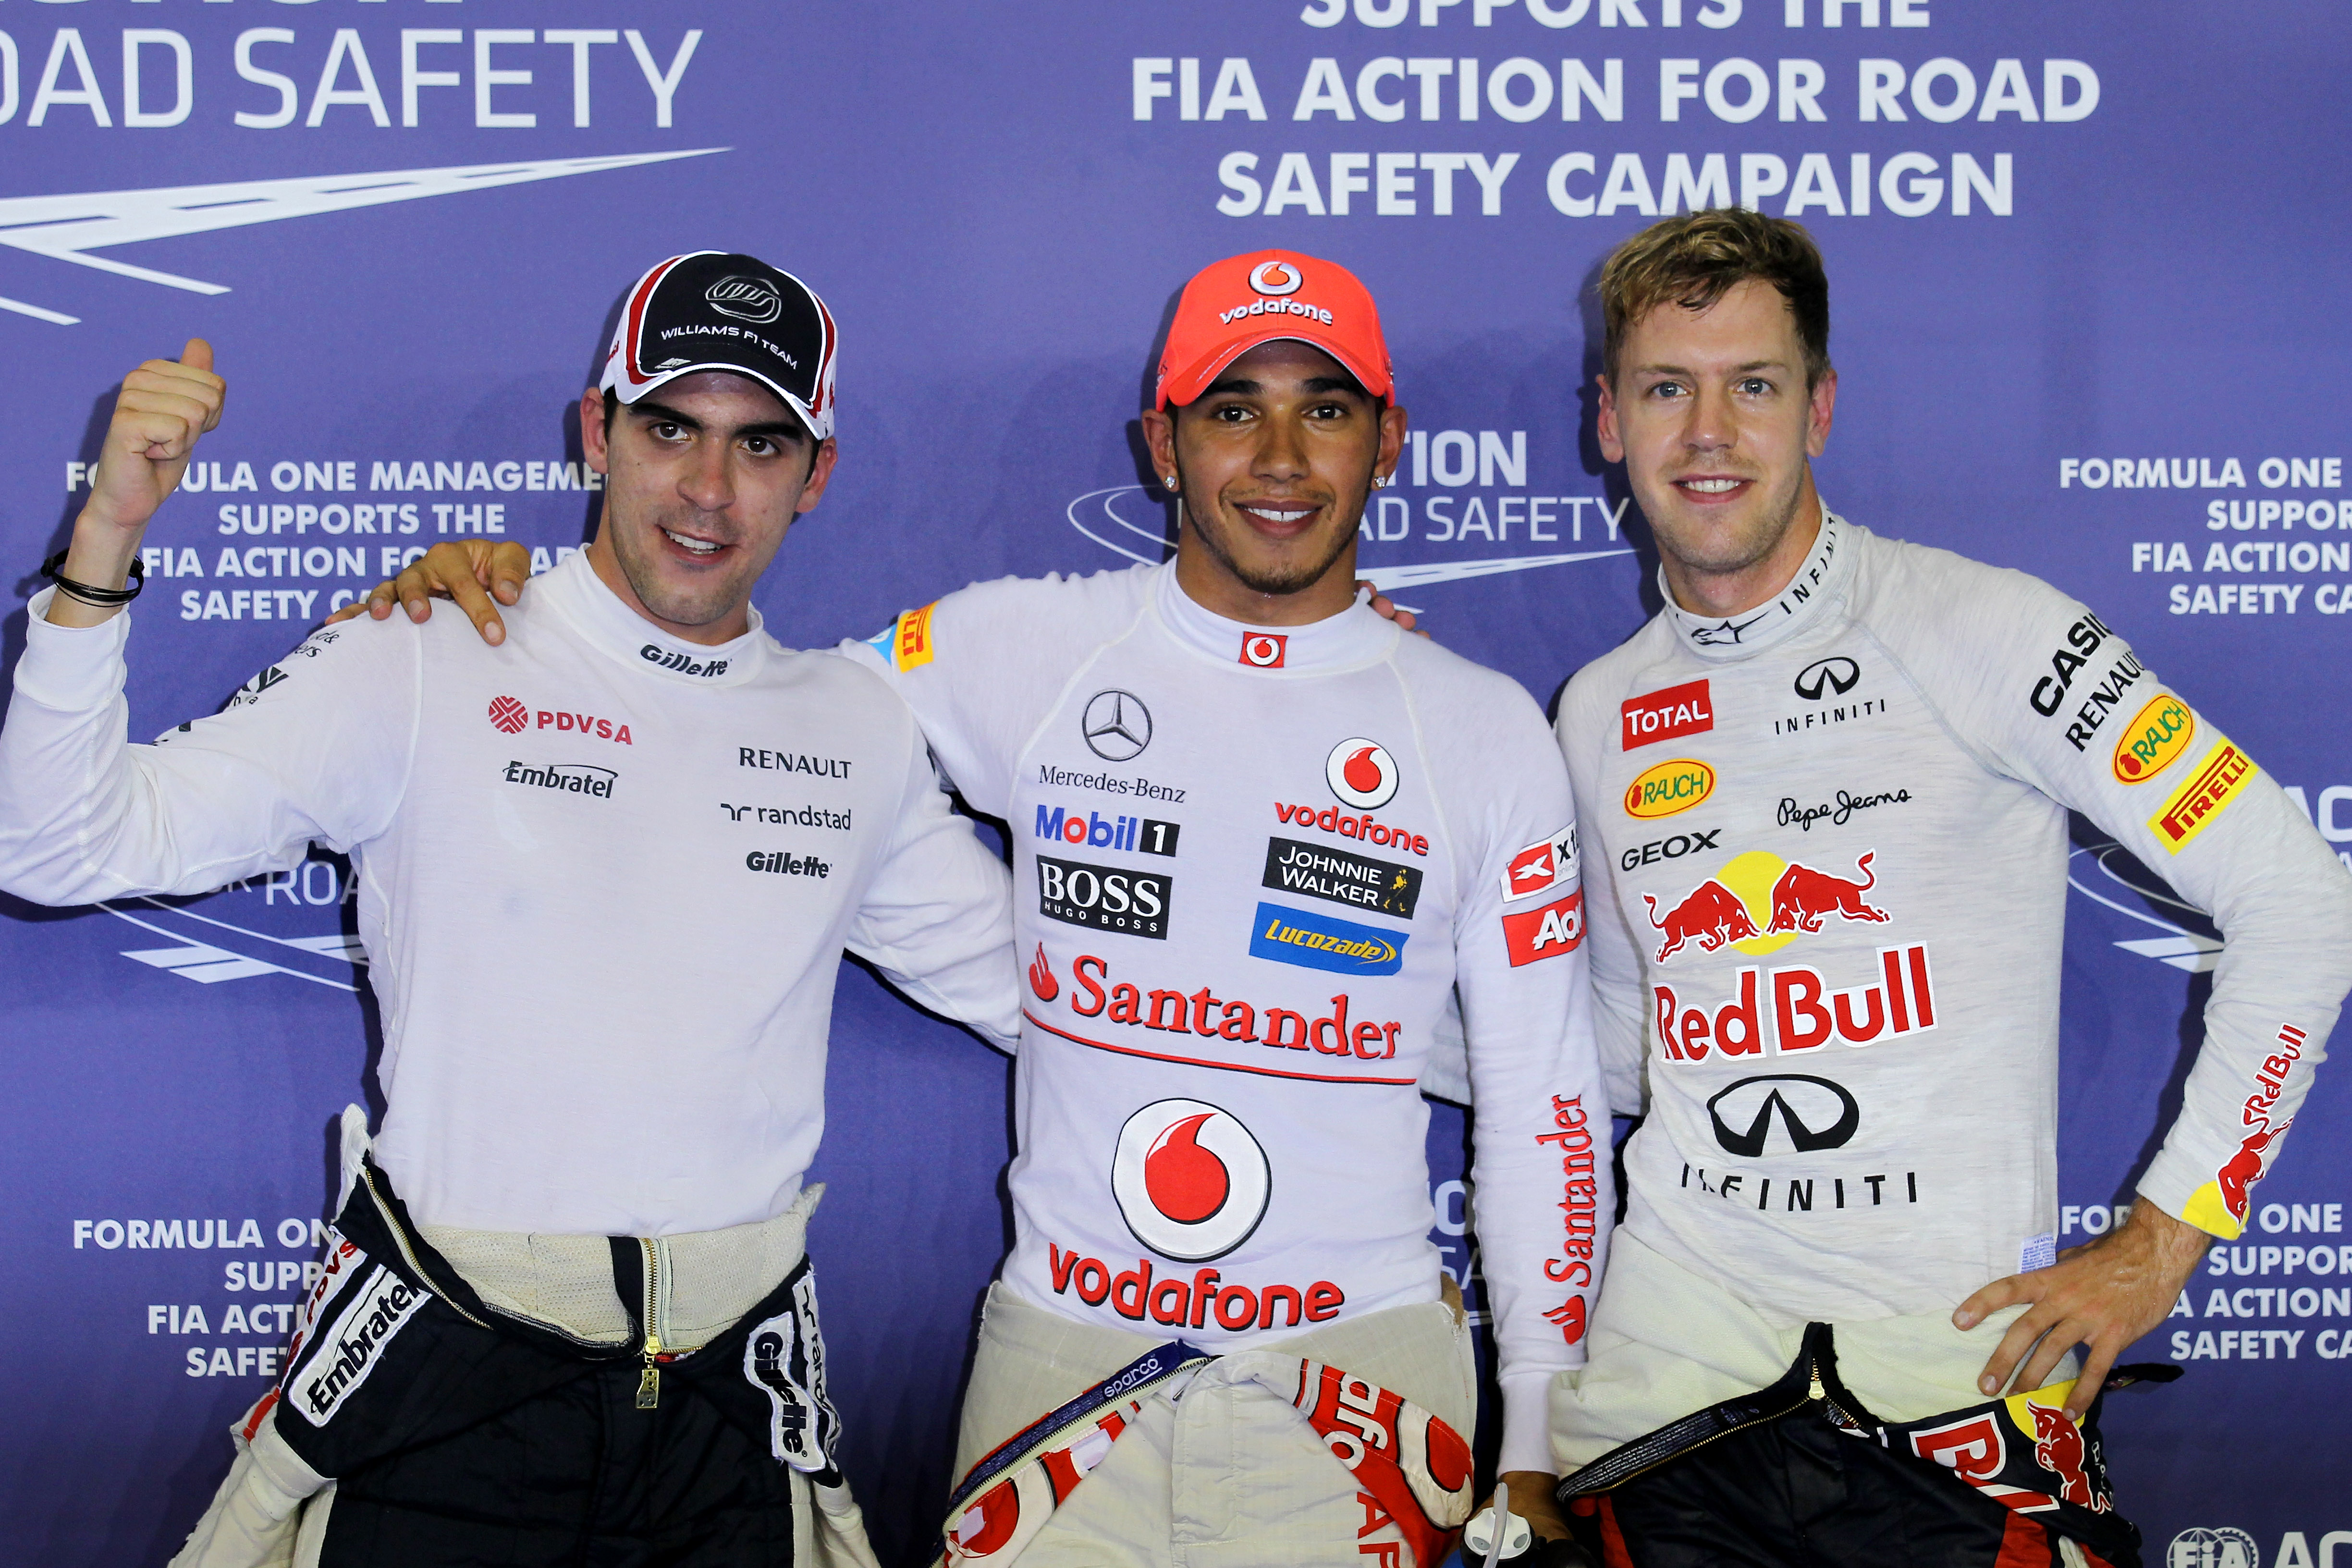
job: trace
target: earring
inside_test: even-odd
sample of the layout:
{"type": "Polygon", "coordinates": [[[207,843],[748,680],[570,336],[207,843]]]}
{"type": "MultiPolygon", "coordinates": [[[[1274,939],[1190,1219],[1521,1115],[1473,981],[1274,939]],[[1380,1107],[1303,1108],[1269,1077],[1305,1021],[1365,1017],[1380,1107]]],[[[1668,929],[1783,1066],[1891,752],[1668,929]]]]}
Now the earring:
{"type": "Polygon", "coordinates": [[[1391,477],[1376,475],[1372,479],[1373,488],[1377,489],[1385,489],[1391,482],[1391,477]]]}
{"type": "Polygon", "coordinates": [[[1165,489],[1171,493],[1179,489],[1179,479],[1173,476],[1163,476],[1162,482],[1165,489]]]}

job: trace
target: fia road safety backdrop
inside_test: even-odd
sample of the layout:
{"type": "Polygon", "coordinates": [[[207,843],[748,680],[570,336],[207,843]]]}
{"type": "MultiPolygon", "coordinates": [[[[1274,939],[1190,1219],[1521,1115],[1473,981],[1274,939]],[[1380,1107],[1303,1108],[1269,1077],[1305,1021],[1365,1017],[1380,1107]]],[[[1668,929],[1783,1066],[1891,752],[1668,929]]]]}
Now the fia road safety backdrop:
{"type": "MultiPolygon", "coordinates": [[[[436,540],[504,537],[548,565],[583,542],[598,502],[568,409],[597,364],[618,293],[653,258],[690,247],[747,248],[810,279],[839,317],[842,468],[823,508],[793,531],[759,599],[784,642],[824,646],[972,579],[1160,561],[1171,516],[1142,486],[1132,421],[1173,292],[1207,260],[1277,243],[1344,261],[1381,300],[1414,431],[1401,477],[1364,521],[1363,565],[1453,647],[1512,673],[1541,700],[1655,606],[1646,535],[1591,435],[1597,260],[1656,213],[1739,202],[1810,225],[1832,270],[1841,404],[1821,483],[1831,504],[1872,528],[2037,573],[2081,597],[2232,735],[2352,854],[2352,475],[2339,381],[2351,352],[2341,175],[2352,17],[2316,0],[1221,0],[1188,5],[754,5],[746,0],[0,0],[0,506],[15,659],[37,561],[62,542],[121,372],[202,332],[233,386],[226,423],[152,527],[131,658],[134,736],[209,711],[334,607],[436,540]]],[[[11,1414],[0,1510],[22,1561],[133,1565],[174,1548],[228,1462],[227,1422],[268,1385],[333,1185],[331,1118],[370,1083],[374,1025],[344,865],[326,859],[201,899],[0,910],[0,1405],[11,1414]]],[[[974,1304],[1005,1241],[1006,1064],[845,970],[814,1235],[853,1473],[886,1553],[912,1562],[937,1522],[974,1304]]],[[[2197,1568],[2351,1564],[2352,1088],[2327,1070],[2238,1244],[2223,1246],[2137,1354],[2189,1373],[2110,1405],[2116,1477],[2158,1560],[2197,1568]]],[[[2108,1231],[2173,1107],[2221,944],[2146,867],[2087,837],[2074,855],[2065,973],[2061,1247],[2108,1231]]],[[[1429,1142],[1439,1243],[1469,1275],[1460,1116],[1441,1110],[1429,1142]]]]}

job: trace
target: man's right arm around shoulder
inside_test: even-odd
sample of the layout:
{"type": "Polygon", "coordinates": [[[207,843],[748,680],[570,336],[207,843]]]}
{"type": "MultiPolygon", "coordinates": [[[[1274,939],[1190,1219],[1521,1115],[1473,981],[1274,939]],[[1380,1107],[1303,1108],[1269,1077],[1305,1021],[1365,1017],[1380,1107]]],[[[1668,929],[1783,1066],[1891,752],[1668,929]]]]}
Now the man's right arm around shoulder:
{"type": "Polygon", "coordinates": [[[218,422],[226,392],[206,343],[194,340],[178,362],[151,361],[125,378],[72,543],[55,573],[60,585],[36,598],[0,747],[0,888],[44,904],[74,904],[131,892],[204,892],[236,878],[299,862],[314,839],[345,846],[362,838],[400,775],[384,759],[406,754],[397,713],[379,705],[361,724],[333,689],[368,661],[412,655],[380,646],[356,655],[354,633],[320,632],[232,700],[232,715],[184,724],[164,747],[126,746],[125,659],[130,621],[119,595],[151,518],[177,486],[198,438],[218,422]]]}

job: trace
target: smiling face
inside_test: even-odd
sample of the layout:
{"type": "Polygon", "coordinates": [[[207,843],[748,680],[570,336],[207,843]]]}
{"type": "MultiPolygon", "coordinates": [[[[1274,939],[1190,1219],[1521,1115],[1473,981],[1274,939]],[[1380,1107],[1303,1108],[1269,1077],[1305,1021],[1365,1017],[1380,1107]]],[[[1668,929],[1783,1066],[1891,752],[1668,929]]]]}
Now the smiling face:
{"type": "Polygon", "coordinates": [[[1235,359],[1192,404],[1141,416],[1156,468],[1163,481],[1177,479],[1183,510],[1177,563],[1179,584],[1196,603],[1228,618],[1261,625],[1304,625],[1340,612],[1352,601],[1357,530],[1373,479],[1393,471],[1407,426],[1402,409],[1381,405],[1330,354],[1302,342],[1285,340],[1262,344],[1235,359]]]}
{"type": "Polygon", "coordinates": [[[1751,279],[1733,286],[1706,310],[1663,303],[1627,328],[1615,377],[1601,377],[1598,434],[1604,457],[1625,464],[1629,484],[1654,533],[1670,588],[1685,608],[1706,614],[1735,614],[1772,597],[1798,570],[1817,531],[1820,508],[1809,465],[1824,448],[1834,403],[1835,372],[1807,388],[1804,349],[1788,303],[1773,285],[1751,279]]]}
{"type": "Polygon", "coordinates": [[[790,407],[762,384],[731,374],[708,371],[671,381],[615,412],[607,430],[604,395],[590,390],[582,402],[583,443],[591,468],[606,476],[602,523],[587,554],[599,577],[638,613],[683,640],[715,646],[748,630],[750,595],[796,516],[815,507],[828,482],[836,452],[830,438],[817,447],[790,407]]]}

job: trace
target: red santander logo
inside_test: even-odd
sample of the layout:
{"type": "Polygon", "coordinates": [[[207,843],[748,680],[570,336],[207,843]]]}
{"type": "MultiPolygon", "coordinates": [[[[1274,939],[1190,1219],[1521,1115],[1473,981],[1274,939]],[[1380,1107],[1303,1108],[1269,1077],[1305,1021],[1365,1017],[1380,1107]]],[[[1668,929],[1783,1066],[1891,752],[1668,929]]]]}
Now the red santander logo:
{"type": "Polygon", "coordinates": [[[1629,751],[1640,746],[1712,731],[1713,718],[1708,679],[1703,679],[1638,696],[1622,703],[1622,750],[1629,751]]]}
{"type": "Polygon", "coordinates": [[[1339,800],[1360,810],[1370,811],[1385,805],[1394,797],[1400,782],[1396,763],[1384,747],[1368,739],[1359,737],[1342,741],[1327,758],[1327,782],[1339,800]]]}
{"type": "Polygon", "coordinates": [[[488,707],[488,716],[495,727],[506,734],[512,735],[520,732],[529,723],[529,711],[522,703],[509,696],[501,695],[493,699],[488,707]]]}

